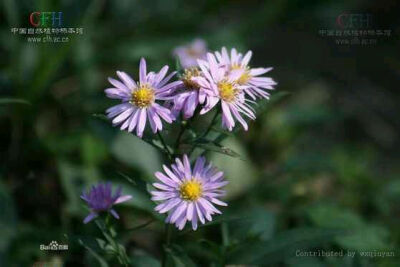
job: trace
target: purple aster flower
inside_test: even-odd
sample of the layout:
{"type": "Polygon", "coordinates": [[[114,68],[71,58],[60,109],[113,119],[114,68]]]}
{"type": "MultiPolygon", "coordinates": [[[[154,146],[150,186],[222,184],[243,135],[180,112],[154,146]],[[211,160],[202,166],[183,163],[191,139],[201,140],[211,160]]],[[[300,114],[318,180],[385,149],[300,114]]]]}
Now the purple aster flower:
{"type": "Polygon", "coordinates": [[[204,107],[199,114],[203,114],[209,111],[219,103],[221,103],[222,113],[222,126],[230,131],[232,130],[235,125],[234,117],[247,131],[248,126],[245,120],[243,119],[242,114],[253,120],[255,119],[254,111],[250,105],[246,102],[254,102],[245,98],[244,89],[248,88],[237,83],[237,79],[243,74],[243,70],[237,70],[227,73],[224,68],[218,64],[214,55],[208,52],[207,57],[207,61],[198,60],[199,66],[204,77],[199,77],[193,78],[205,92],[205,96],[200,95],[199,99],[200,103],[204,103],[204,107]]]}
{"type": "Polygon", "coordinates": [[[181,75],[180,79],[182,83],[177,89],[173,98],[173,103],[172,112],[177,116],[182,110],[184,119],[187,119],[193,116],[197,106],[199,105],[199,99],[202,94],[204,99],[205,94],[198,83],[194,79],[197,77],[201,77],[201,72],[199,68],[193,67],[194,68],[185,69],[183,74],[181,75]]]}
{"type": "Polygon", "coordinates": [[[227,206],[227,204],[218,199],[226,193],[220,188],[229,183],[223,179],[223,172],[219,171],[214,167],[210,163],[206,165],[205,158],[200,156],[197,160],[192,170],[187,155],[183,155],[183,163],[180,159],[176,158],[176,163],[171,165],[171,169],[164,165],[163,167],[166,174],[159,172],[155,173],[155,175],[161,183],[153,183],[153,186],[159,190],[151,192],[153,201],[160,201],[162,202],[154,209],[160,213],[168,213],[166,220],[167,223],[175,224],[178,229],[182,230],[187,222],[191,222],[193,230],[197,230],[199,220],[203,225],[206,220],[211,221],[213,215],[222,213],[213,205],[227,206]]]}
{"type": "Polygon", "coordinates": [[[117,219],[119,219],[119,216],[114,209],[112,209],[113,205],[121,203],[127,201],[133,197],[129,195],[121,195],[122,190],[119,186],[114,195],[112,195],[112,188],[111,183],[100,183],[97,185],[92,187],[90,191],[86,193],[87,192],[82,192],[81,198],[86,201],[91,211],[89,215],[83,221],[85,224],[97,217],[99,213],[105,211],[109,212],[117,219]]]}
{"type": "Polygon", "coordinates": [[[229,56],[227,49],[223,46],[221,53],[217,51],[215,54],[220,65],[225,67],[226,71],[230,72],[240,70],[243,72],[236,81],[239,85],[244,86],[244,90],[248,95],[254,99],[257,97],[268,98],[270,94],[265,90],[273,90],[275,85],[277,84],[272,78],[268,77],[257,77],[268,72],[273,69],[272,67],[268,68],[250,68],[248,65],[252,55],[252,51],[248,51],[244,56],[236,51],[236,49],[232,48],[229,56]]]}
{"type": "Polygon", "coordinates": [[[197,59],[204,59],[206,55],[207,51],[207,46],[205,41],[201,39],[196,39],[191,43],[189,44],[184,46],[180,46],[174,49],[173,54],[177,56],[183,68],[188,68],[195,67],[199,64],[197,64],[197,59]]]}
{"type": "Polygon", "coordinates": [[[131,132],[136,128],[136,132],[137,136],[142,137],[145,126],[148,118],[151,128],[155,134],[158,131],[162,130],[162,123],[161,118],[170,124],[174,118],[170,110],[155,102],[158,100],[167,100],[168,96],[181,81],[167,83],[175,73],[175,71],[167,76],[168,66],[164,66],[158,73],[151,72],[147,74],[146,66],[146,62],[143,57],[140,62],[139,71],[139,82],[137,83],[127,74],[117,70],[117,74],[121,81],[110,78],[107,80],[115,87],[104,90],[108,98],[122,100],[121,104],[114,106],[106,110],[107,116],[113,118],[112,123],[115,125],[121,125],[119,129],[131,132]]]}

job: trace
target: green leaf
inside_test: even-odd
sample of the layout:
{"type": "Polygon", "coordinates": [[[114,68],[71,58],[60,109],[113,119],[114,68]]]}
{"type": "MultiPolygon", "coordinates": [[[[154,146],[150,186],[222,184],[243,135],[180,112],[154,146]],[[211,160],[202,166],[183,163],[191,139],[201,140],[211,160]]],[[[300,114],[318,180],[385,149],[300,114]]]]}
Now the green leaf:
{"type": "MultiPolygon", "coordinates": [[[[315,257],[297,257],[293,258],[289,259],[291,260],[286,261],[284,266],[293,267],[325,267],[330,266],[325,263],[321,262],[323,261],[315,257]]],[[[347,265],[336,265],[345,267],[347,265]]]]}
{"type": "Polygon", "coordinates": [[[285,261],[283,260],[295,257],[296,250],[302,250],[329,242],[333,241],[336,236],[343,233],[343,231],[324,229],[299,228],[287,231],[280,234],[268,241],[258,241],[242,242],[236,247],[229,251],[227,258],[229,264],[261,264],[265,265],[285,261]]]}
{"type": "Polygon", "coordinates": [[[138,255],[133,255],[131,259],[132,263],[132,266],[137,267],[161,267],[161,263],[155,258],[149,255],[145,254],[140,254],[138,255]]]}
{"type": "Polygon", "coordinates": [[[385,228],[377,226],[371,225],[365,225],[357,229],[349,230],[347,234],[336,238],[338,244],[343,247],[347,249],[362,251],[369,251],[391,249],[391,247],[388,242],[389,233],[385,228]]]}
{"type": "Polygon", "coordinates": [[[185,252],[183,248],[175,244],[167,248],[165,248],[165,250],[167,254],[167,266],[182,267],[193,267],[197,266],[188,256],[185,252]]]}
{"type": "Polygon", "coordinates": [[[121,131],[113,141],[111,151],[114,156],[122,162],[129,166],[134,167],[145,172],[148,176],[153,177],[153,174],[160,169],[161,163],[160,156],[157,150],[145,142],[141,139],[131,134],[129,134],[121,131]]]}
{"type": "Polygon", "coordinates": [[[204,262],[220,262],[221,260],[222,252],[222,248],[219,243],[214,242],[204,239],[199,239],[201,240],[197,240],[197,242],[193,242],[193,240],[189,240],[186,242],[179,243],[185,248],[188,254],[197,259],[201,259],[204,262]]]}
{"type": "Polygon", "coordinates": [[[229,223],[229,227],[231,235],[231,238],[235,238],[239,240],[242,240],[251,236],[258,237],[263,240],[267,240],[272,237],[275,230],[275,216],[268,210],[264,207],[260,206],[255,206],[257,207],[249,208],[241,212],[237,215],[242,217],[244,219],[234,221],[231,223],[229,223]]]}
{"type": "Polygon", "coordinates": [[[235,136],[232,132],[226,131],[218,127],[214,126],[210,129],[213,131],[221,134],[225,136],[233,137],[235,136]]]}
{"type": "MultiPolygon", "coordinates": [[[[260,206],[242,211],[238,211],[233,214],[226,212],[220,216],[216,216],[211,222],[208,222],[199,226],[199,228],[217,225],[223,223],[228,223],[232,233],[234,237],[240,239],[249,235],[254,236],[258,236],[262,239],[267,239],[271,237],[274,231],[275,227],[275,215],[268,210],[263,207],[260,206]]],[[[181,233],[184,234],[192,230],[188,230],[181,233]]]]}
{"type": "Polygon", "coordinates": [[[179,58],[176,58],[175,63],[175,67],[177,72],[180,74],[183,72],[183,68],[180,62],[179,58]]]}
{"type": "Polygon", "coordinates": [[[136,185],[136,183],[134,179],[125,174],[121,172],[118,172],[118,174],[126,180],[133,185],[136,185]]]}
{"type": "Polygon", "coordinates": [[[310,208],[306,210],[311,219],[316,225],[320,227],[331,228],[354,229],[363,226],[363,223],[360,217],[351,211],[340,208],[333,205],[327,204],[321,204],[310,208]]]}
{"type": "Polygon", "coordinates": [[[130,232],[139,230],[146,227],[152,223],[156,221],[153,219],[150,220],[144,223],[134,227],[124,230],[124,232],[130,232]]]}
{"type": "Polygon", "coordinates": [[[345,248],[361,251],[383,249],[387,249],[389,248],[387,240],[389,233],[382,227],[366,223],[356,214],[351,211],[329,204],[321,204],[310,208],[307,211],[313,223],[320,227],[335,229],[342,229],[346,231],[346,234],[335,238],[336,242],[341,246],[345,248]]]}
{"type": "Polygon", "coordinates": [[[207,151],[217,152],[218,153],[232,157],[242,159],[239,153],[236,152],[232,149],[228,147],[222,145],[214,141],[205,139],[201,139],[194,142],[195,146],[203,149],[207,151]]]}
{"type": "Polygon", "coordinates": [[[110,119],[104,114],[95,114],[97,113],[91,115],[95,118],[97,118],[104,121],[109,122],[110,122],[110,119]]]}
{"type": "Polygon", "coordinates": [[[107,263],[105,259],[96,252],[96,248],[93,247],[93,244],[89,244],[88,242],[85,242],[81,239],[78,240],[78,241],[80,245],[81,245],[88,251],[91,256],[96,259],[101,267],[107,267],[109,266],[107,263]]]}
{"type": "Polygon", "coordinates": [[[0,98],[0,105],[9,104],[21,104],[30,105],[32,104],[28,101],[23,99],[15,98],[0,98]]]}
{"type": "MultiPolygon", "coordinates": [[[[228,199],[238,195],[245,192],[249,188],[257,181],[258,174],[254,166],[251,161],[247,160],[242,160],[238,158],[234,158],[228,157],[219,153],[213,153],[209,156],[209,160],[217,167],[224,172],[225,177],[230,183],[225,187],[227,194],[228,199]]],[[[246,153],[245,149],[242,144],[238,142],[235,138],[229,138],[222,142],[223,146],[228,147],[232,150],[237,151],[237,154],[240,154],[242,158],[247,159],[246,153]]]]}

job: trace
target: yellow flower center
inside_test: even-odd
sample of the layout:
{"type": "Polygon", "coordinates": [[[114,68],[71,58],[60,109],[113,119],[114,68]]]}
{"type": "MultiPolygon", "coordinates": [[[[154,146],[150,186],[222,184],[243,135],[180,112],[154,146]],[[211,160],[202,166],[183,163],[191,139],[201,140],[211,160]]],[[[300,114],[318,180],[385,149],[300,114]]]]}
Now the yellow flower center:
{"type": "Polygon", "coordinates": [[[193,179],[183,183],[180,187],[180,192],[181,198],[185,200],[194,201],[198,199],[201,195],[202,194],[202,190],[201,183],[200,183],[194,179],[193,179]]]}
{"type": "Polygon", "coordinates": [[[232,70],[242,69],[241,68],[241,66],[237,64],[232,64],[230,68],[232,70]]]}
{"type": "MultiPolygon", "coordinates": [[[[240,76],[236,82],[240,85],[244,85],[245,84],[250,80],[252,76],[250,74],[249,67],[245,67],[243,74],[240,76]]],[[[231,66],[231,70],[236,70],[241,69],[243,68],[239,65],[235,64],[231,66]]]]}
{"type": "Polygon", "coordinates": [[[239,78],[237,81],[237,82],[239,85],[243,85],[247,83],[250,80],[251,76],[249,72],[250,71],[245,71],[239,78]]]}
{"type": "Polygon", "coordinates": [[[234,84],[230,82],[224,81],[222,81],[217,84],[217,85],[221,99],[222,99],[227,102],[231,102],[235,100],[235,97],[237,93],[237,90],[234,84]]]}
{"type": "Polygon", "coordinates": [[[200,86],[195,82],[190,79],[193,77],[201,76],[200,75],[201,73],[199,69],[197,68],[188,68],[190,69],[185,69],[181,79],[187,89],[192,90],[196,90],[200,88],[200,86]]]}
{"type": "Polygon", "coordinates": [[[142,84],[144,85],[140,85],[139,89],[133,91],[132,94],[131,103],[140,108],[144,108],[150,106],[154,101],[154,90],[147,84],[142,84]]]}

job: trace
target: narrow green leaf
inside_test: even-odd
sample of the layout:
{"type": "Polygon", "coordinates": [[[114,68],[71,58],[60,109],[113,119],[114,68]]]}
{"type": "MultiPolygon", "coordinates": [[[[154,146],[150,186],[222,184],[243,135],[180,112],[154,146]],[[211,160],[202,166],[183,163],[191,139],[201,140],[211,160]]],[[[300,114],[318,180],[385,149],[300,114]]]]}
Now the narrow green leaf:
{"type": "Polygon", "coordinates": [[[168,255],[168,261],[169,265],[173,266],[190,267],[195,267],[196,265],[189,257],[185,252],[183,248],[175,244],[167,248],[165,248],[165,250],[168,255]]]}
{"type": "Polygon", "coordinates": [[[222,135],[234,137],[235,135],[232,133],[228,131],[226,131],[222,129],[215,126],[214,125],[211,129],[212,131],[222,134],[222,135]]]}
{"type": "Polygon", "coordinates": [[[175,62],[175,66],[176,70],[179,74],[183,72],[183,69],[180,62],[179,58],[176,58],[175,62]]]}
{"type": "Polygon", "coordinates": [[[94,117],[100,119],[104,121],[110,122],[108,121],[110,121],[108,117],[104,114],[100,114],[96,113],[91,115],[94,117]]]}
{"type": "Polygon", "coordinates": [[[245,160],[241,157],[242,156],[233,150],[214,141],[205,139],[199,139],[194,142],[194,144],[187,144],[185,145],[191,146],[195,146],[203,149],[207,151],[210,151],[219,153],[225,155],[243,160],[245,160]]]}
{"type": "Polygon", "coordinates": [[[97,260],[101,267],[107,267],[109,266],[105,260],[93,249],[89,246],[84,243],[80,238],[78,241],[80,245],[81,245],[97,260]]]}
{"type": "Polygon", "coordinates": [[[132,266],[137,267],[161,267],[161,263],[155,258],[149,255],[145,254],[141,254],[137,255],[133,255],[132,258],[132,266]]]}
{"type": "Polygon", "coordinates": [[[32,104],[28,101],[23,99],[15,98],[0,98],[0,104],[4,105],[5,104],[21,104],[30,105],[32,104]]]}
{"type": "Polygon", "coordinates": [[[199,144],[198,147],[202,148],[208,151],[211,151],[226,155],[231,157],[238,158],[243,160],[239,154],[231,149],[227,147],[222,146],[218,146],[214,144],[199,144]]]}
{"type": "Polygon", "coordinates": [[[130,232],[142,229],[156,221],[157,220],[152,219],[144,223],[139,225],[132,228],[127,228],[129,229],[124,230],[124,232],[130,232]]]}
{"type": "Polygon", "coordinates": [[[120,176],[127,180],[127,181],[133,185],[137,185],[136,183],[132,178],[125,174],[121,172],[117,172],[120,176]]]}

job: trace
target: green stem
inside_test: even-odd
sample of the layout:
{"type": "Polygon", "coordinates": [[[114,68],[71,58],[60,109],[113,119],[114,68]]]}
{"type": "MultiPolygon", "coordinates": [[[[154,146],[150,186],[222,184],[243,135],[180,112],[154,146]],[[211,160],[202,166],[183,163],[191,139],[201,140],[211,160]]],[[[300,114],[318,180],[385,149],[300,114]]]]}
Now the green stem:
{"type": "Polygon", "coordinates": [[[172,160],[173,157],[172,154],[169,149],[160,132],[158,131],[157,133],[158,137],[164,148],[164,149],[170,160],[172,160]]]}
{"type": "Polygon", "coordinates": [[[225,247],[229,245],[229,233],[228,224],[226,222],[222,222],[221,224],[221,228],[222,238],[223,246],[225,247]]]}
{"type": "Polygon", "coordinates": [[[108,213],[104,221],[100,219],[101,220],[96,223],[102,232],[105,238],[114,249],[117,257],[121,264],[125,265],[123,266],[128,266],[129,264],[128,260],[126,256],[126,253],[122,253],[120,249],[119,244],[115,239],[112,232],[110,222],[110,216],[108,213]]]}
{"type": "Polygon", "coordinates": [[[179,145],[182,137],[184,133],[188,127],[189,123],[190,122],[186,121],[185,122],[183,126],[182,125],[180,131],[178,135],[177,139],[175,143],[175,152],[179,147],[179,145]]]}
{"type": "Polygon", "coordinates": [[[226,252],[229,245],[229,232],[228,225],[226,222],[222,222],[221,225],[222,245],[223,243],[222,252],[222,265],[225,266],[226,260],[226,252]]]}
{"type": "Polygon", "coordinates": [[[181,127],[181,128],[176,141],[175,144],[175,154],[178,149],[182,138],[186,130],[191,127],[192,122],[199,113],[200,111],[200,109],[196,109],[192,117],[185,121],[184,125],[182,126],[181,127]]]}
{"type": "Polygon", "coordinates": [[[211,130],[214,125],[217,118],[220,112],[219,108],[214,115],[209,126],[206,130],[201,137],[202,138],[206,137],[211,130]]]}
{"type": "Polygon", "coordinates": [[[166,249],[168,249],[171,243],[172,233],[172,229],[171,227],[172,225],[168,223],[165,226],[165,244],[163,256],[162,261],[162,267],[165,267],[167,263],[167,254],[166,249]]]}
{"type": "MultiPolygon", "coordinates": [[[[215,123],[220,113],[221,109],[219,107],[215,113],[209,125],[204,133],[198,138],[195,140],[199,140],[205,138],[211,130],[215,123]]],[[[189,153],[190,156],[196,148],[197,147],[196,143],[194,143],[189,153]]]]}

